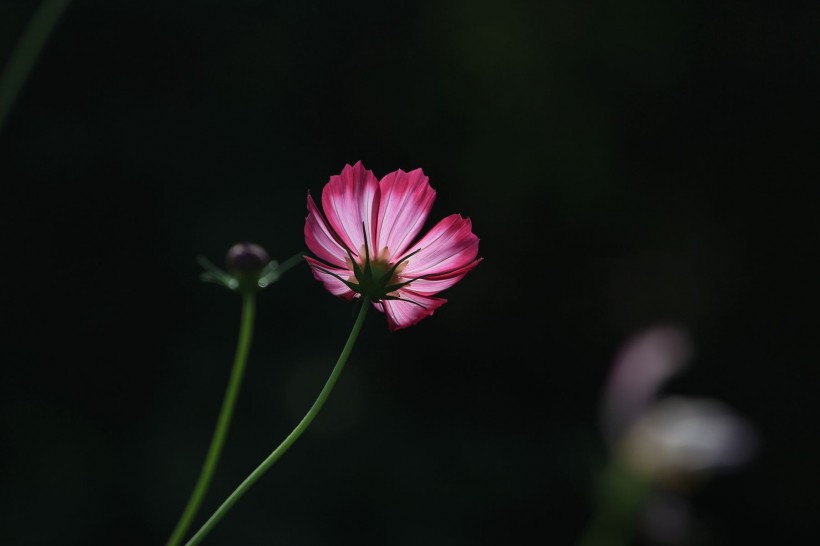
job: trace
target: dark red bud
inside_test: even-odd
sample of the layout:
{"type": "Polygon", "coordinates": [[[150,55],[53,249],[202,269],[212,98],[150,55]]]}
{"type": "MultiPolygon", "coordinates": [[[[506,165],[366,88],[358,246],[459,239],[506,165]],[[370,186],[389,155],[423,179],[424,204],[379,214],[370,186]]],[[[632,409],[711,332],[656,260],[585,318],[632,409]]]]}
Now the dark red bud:
{"type": "Polygon", "coordinates": [[[253,243],[244,242],[236,244],[229,249],[226,258],[226,263],[228,271],[235,275],[244,277],[251,275],[258,275],[262,270],[270,261],[268,254],[262,247],[253,243]]]}

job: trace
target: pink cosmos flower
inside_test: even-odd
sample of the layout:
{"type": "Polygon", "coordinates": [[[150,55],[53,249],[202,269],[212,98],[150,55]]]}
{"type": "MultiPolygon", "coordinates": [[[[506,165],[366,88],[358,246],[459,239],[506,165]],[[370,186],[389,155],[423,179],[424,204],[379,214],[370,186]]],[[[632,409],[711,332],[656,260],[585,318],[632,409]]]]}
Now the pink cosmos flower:
{"type": "Polygon", "coordinates": [[[306,257],[316,279],[322,282],[329,292],[348,301],[366,296],[378,310],[386,314],[389,330],[394,331],[415,324],[443,305],[447,300],[433,296],[456,283],[482,260],[477,257],[479,239],[472,231],[471,221],[456,214],[444,218],[419,240],[414,242],[432,207],[435,194],[421,168],[406,172],[399,170],[387,175],[380,181],[358,161],[354,166],[346,165],[340,175],[331,176],[322,193],[322,212],[308,193],[305,237],[307,246],[319,259],[306,257]]]}

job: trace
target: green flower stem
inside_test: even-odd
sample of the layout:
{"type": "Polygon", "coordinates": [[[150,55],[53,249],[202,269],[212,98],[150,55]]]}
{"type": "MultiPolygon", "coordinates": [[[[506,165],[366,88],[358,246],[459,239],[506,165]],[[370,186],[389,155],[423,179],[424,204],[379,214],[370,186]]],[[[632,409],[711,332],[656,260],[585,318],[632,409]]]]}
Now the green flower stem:
{"type": "Polygon", "coordinates": [[[321,409],[337,381],[352,350],[363,324],[370,303],[368,299],[363,297],[360,311],[346,343],[325,385],[306,415],[288,436],[234,491],[222,504],[193,537],[184,546],[193,546],[200,543],[233,506],[262,475],[283,455],[308,427],[321,409]]]}
{"type": "Polygon", "coordinates": [[[252,338],[255,313],[255,292],[250,290],[243,293],[242,312],[237,348],[229,382],[213,437],[204,463],[195,487],[181,517],[168,541],[166,546],[177,546],[184,537],[201,504],[209,486],[224,444],[242,381],[252,338]]]}
{"type": "Polygon", "coordinates": [[[20,37],[10,56],[0,77],[0,128],[1,130],[6,118],[55,26],[71,0],[44,0],[36,10],[20,37]]]}
{"type": "Polygon", "coordinates": [[[579,541],[577,546],[627,546],[633,542],[640,515],[644,507],[650,488],[650,482],[633,474],[613,460],[603,472],[598,481],[598,506],[592,520],[579,541]]]}

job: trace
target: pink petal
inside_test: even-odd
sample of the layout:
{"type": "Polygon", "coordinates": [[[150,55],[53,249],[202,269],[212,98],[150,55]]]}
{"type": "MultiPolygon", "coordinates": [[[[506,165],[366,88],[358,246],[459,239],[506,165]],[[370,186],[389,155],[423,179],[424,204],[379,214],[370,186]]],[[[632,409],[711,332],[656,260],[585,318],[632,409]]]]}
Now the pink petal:
{"type": "Polygon", "coordinates": [[[353,299],[356,295],[351,289],[340,280],[332,275],[336,275],[346,280],[353,276],[350,270],[337,268],[328,266],[306,255],[305,258],[312,270],[314,277],[323,283],[326,289],[332,294],[349,301],[353,299]]]}
{"type": "Polygon", "coordinates": [[[472,233],[472,226],[469,218],[465,219],[455,213],[443,219],[435,226],[418,242],[408,247],[407,251],[422,250],[409,258],[407,266],[402,272],[402,277],[409,278],[423,276],[446,274],[468,266],[474,261],[478,252],[479,238],[472,233]]]}
{"type": "Polygon", "coordinates": [[[348,255],[346,251],[335,238],[311,196],[308,193],[308,200],[307,205],[309,213],[306,219],[304,230],[306,244],[311,251],[322,260],[336,267],[346,267],[348,255]]]}
{"type": "Polygon", "coordinates": [[[365,242],[363,232],[363,222],[368,236],[368,243],[371,254],[374,248],[379,199],[379,182],[371,171],[365,169],[360,161],[353,166],[346,165],[340,175],[331,176],[322,193],[322,204],[324,213],[331,227],[343,242],[350,249],[354,256],[358,255],[365,242]]]}
{"type": "Polygon", "coordinates": [[[406,173],[401,170],[386,175],[380,182],[381,195],[378,216],[377,234],[378,238],[377,245],[378,250],[388,247],[391,257],[399,257],[416,236],[426,220],[435,199],[435,191],[430,187],[428,178],[420,168],[406,173]]]}
{"type": "MultiPolygon", "coordinates": [[[[428,296],[436,294],[452,286],[462,279],[464,276],[481,262],[483,258],[480,258],[461,268],[441,275],[434,275],[413,281],[405,287],[416,293],[428,296]]],[[[399,280],[409,280],[403,274],[399,280]]]]}
{"type": "Polygon", "coordinates": [[[385,312],[388,324],[389,330],[393,331],[414,325],[424,318],[433,314],[435,310],[442,306],[448,300],[440,298],[432,298],[418,294],[406,289],[401,289],[399,293],[402,300],[385,300],[375,305],[378,310],[385,312]]]}

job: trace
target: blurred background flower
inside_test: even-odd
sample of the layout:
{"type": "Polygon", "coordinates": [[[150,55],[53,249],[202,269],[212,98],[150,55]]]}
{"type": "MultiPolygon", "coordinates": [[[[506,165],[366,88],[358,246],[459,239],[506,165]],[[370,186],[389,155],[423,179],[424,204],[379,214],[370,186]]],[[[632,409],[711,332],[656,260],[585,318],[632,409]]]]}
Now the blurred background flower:
{"type": "Polygon", "coordinates": [[[684,330],[673,326],[655,326],[640,333],[625,343],[615,360],[602,400],[602,430],[609,446],[611,459],[601,474],[597,488],[596,514],[581,542],[583,546],[629,544],[642,538],[658,544],[698,544],[704,537],[693,531],[687,495],[717,473],[738,468],[748,461],[754,452],[758,441],[752,425],[722,402],[708,398],[662,394],[662,389],[674,376],[686,368],[693,352],[690,337],[684,330]]]}
{"type": "Polygon", "coordinates": [[[708,398],[664,395],[660,392],[666,383],[688,366],[693,350],[689,335],[681,328],[670,326],[656,326],[638,334],[626,343],[615,360],[602,401],[602,430],[618,460],[633,472],[652,482],[668,486],[681,487],[710,473],[739,466],[747,461],[754,450],[756,438],[751,426],[724,403],[708,398]]]}
{"type": "Polygon", "coordinates": [[[652,406],[629,428],[619,447],[618,457],[630,470],[650,480],[672,488],[689,489],[693,482],[699,482],[710,474],[722,470],[735,468],[746,462],[751,455],[755,441],[750,425],[719,401],[708,399],[698,399],[670,396],[660,400],[652,406]]]}

